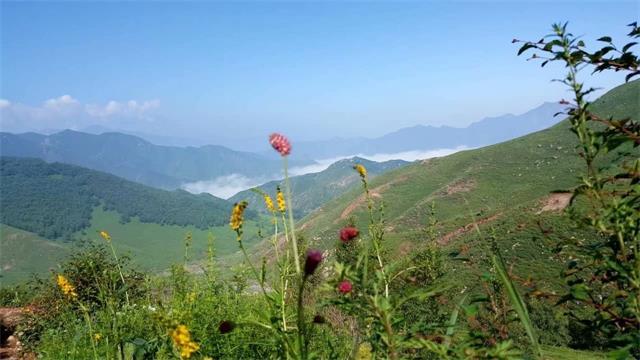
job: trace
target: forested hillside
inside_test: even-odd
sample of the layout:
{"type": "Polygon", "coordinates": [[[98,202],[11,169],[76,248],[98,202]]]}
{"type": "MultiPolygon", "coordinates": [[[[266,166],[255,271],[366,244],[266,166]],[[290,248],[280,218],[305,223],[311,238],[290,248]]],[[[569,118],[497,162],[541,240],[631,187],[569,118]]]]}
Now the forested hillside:
{"type": "MultiPolygon", "coordinates": [[[[105,210],[112,210],[121,215],[121,222],[129,222],[133,217],[144,223],[150,223],[185,226],[192,225],[200,229],[226,224],[231,203],[207,194],[194,195],[182,190],[170,191],[160,190],[119,178],[112,175],[75,166],[58,163],[48,163],[37,159],[2,157],[0,161],[0,196],[1,200],[0,215],[0,222],[7,225],[32,232],[49,239],[68,238],[74,233],[90,226],[92,213],[95,207],[103,206],[105,210]]],[[[249,212],[250,218],[255,215],[249,212]]]]}

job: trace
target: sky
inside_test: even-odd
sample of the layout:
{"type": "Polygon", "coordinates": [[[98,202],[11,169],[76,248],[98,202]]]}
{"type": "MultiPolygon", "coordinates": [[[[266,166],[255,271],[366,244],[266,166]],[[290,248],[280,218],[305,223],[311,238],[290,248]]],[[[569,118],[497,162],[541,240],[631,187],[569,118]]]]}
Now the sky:
{"type": "MultiPolygon", "coordinates": [[[[553,22],[569,21],[571,30],[589,42],[605,34],[623,42],[627,24],[640,18],[639,2],[588,1],[556,2],[441,2],[272,2],[260,1],[236,3],[212,2],[5,2],[0,3],[1,20],[0,91],[0,127],[6,131],[102,128],[185,138],[226,145],[265,138],[271,131],[280,131],[299,141],[358,136],[375,137],[405,127],[420,124],[462,126],[489,116],[525,112],[547,101],[556,101],[568,95],[562,86],[550,80],[563,74],[561,68],[542,69],[536,64],[516,55],[518,46],[511,43],[511,39],[536,40],[548,33],[553,22]]],[[[592,84],[608,89],[624,81],[621,75],[609,75],[587,80],[592,84]]]]}

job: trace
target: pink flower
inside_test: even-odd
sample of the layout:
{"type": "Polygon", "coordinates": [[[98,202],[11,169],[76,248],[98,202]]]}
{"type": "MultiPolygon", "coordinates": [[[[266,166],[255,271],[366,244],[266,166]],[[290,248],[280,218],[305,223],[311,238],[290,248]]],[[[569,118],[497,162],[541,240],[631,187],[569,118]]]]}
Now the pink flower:
{"type": "Polygon", "coordinates": [[[306,276],[309,276],[313,274],[323,258],[322,253],[320,250],[309,250],[307,254],[304,271],[306,276]]]}
{"type": "Polygon", "coordinates": [[[350,281],[346,280],[343,280],[338,286],[338,291],[341,293],[346,295],[352,291],[353,287],[350,281]]]}
{"type": "Polygon", "coordinates": [[[340,238],[343,243],[346,243],[353,239],[359,235],[359,231],[357,228],[353,227],[346,227],[340,230],[340,238]]]}
{"type": "Polygon", "coordinates": [[[269,141],[272,147],[283,156],[289,155],[291,151],[291,145],[289,141],[285,136],[278,133],[274,133],[269,136],[269,141]]]}

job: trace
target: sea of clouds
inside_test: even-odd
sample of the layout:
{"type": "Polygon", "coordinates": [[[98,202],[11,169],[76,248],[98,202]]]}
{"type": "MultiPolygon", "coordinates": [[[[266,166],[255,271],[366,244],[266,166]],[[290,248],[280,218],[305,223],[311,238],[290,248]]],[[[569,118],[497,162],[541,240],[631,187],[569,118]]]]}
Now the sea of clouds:
{"type": "MultiPolygon", "coordinates": [[[[355,157],[359,157],[378,162],[382,162],[392,160],[398,160],[413,161],[445,156],[460,151],[470,149],[465,146],[461,146],[450,149],[418,150],[394,153],[364,154],[356,154],[325,159],[316,160],[314,164],[296,167],[292,167],[289,172],[293,176],[297,176],[312,173],[320,172],[328,168],[332,164],[338,161],[355,157]]],[[[280,174],[274,174],[251,178],[241,174],[230,174],[210,180],[206,180],[182,184],[183,189],[192,193],[208,193],[226,200],[241,191],[247,190],[263,184],[267,182],[281,178],[280,174]]]]}

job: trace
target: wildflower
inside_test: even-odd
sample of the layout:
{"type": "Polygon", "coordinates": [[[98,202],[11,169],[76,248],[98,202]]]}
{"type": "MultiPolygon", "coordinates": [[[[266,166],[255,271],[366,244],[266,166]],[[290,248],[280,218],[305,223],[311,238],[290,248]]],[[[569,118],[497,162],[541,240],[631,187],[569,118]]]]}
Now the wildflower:
{"type": "Polygon", "coordinates": [[[111,241],[111,237],[109,233],[108,232],[103,230],[104,231],[100,231],[99,234],[105,241],[109,242],[111,241]]]}
{"type": "Polygon", "coordinates": [[[353,239],[359,235],[359,231],[357,228],[353,227],[346,227],[340,230],[340,238],[343,243],[346,243],[353,239]]]}
{"type": "Polygon", "coordinates": [[[248,204],[246,201],[242,201],[242,202],[234,204],[230,220],[230,225],[232,229],[236,232],[238,236],[238,240],[240,240],[242,232],[243,217],[244,211],[248,204]]]}
{"type": "Polygon", "coordinates": [[[284,196],[279,186],[277,189],[276,201],[277,199],[278,210],[283,213],[286,211],[286,205],[284,196]]]}
{"type": "Polygon", "coordinates": [[[286,137],[278,133],[274,133],[269,136],[269,141],[272,147],[283,156],[289,155],[291,151],[291,145],[289,141],[286,137]]]}
{"type": "Polygon", "coordinates": [[[75,290],[75,288],[68,280],[64,275],[58,274],[57,277],[57,283],[59,287],[65,296],[66,296],[73,299],[77,298],[77,294],[75,290]]]}
{"type": "Polygon", "coordinates": [[[199,348],[199,345],[192,340],[189,330],[185,325],[178,325],[175,329],[170,332],[170,336],[172,339],[176,348],[179,350],[181,358],[188,359],[190,358],[192,353],[196,352],[199,348]]]}
{"type": "Polygon", "coordinates": [[[275,211],[274,204],[272,198],[267,194],[263,194],[265,205],[268,210],[273,213],[275,211]]]}
{"type": "Polygon", "coordinates": [[[354,166],[354,169],[359,173],[360,177],[364,179],[367,175],[367,171],[365,167],[363,165],[359,164],[358,164],[354,166]]]}
{"type": "Polygon", "coordinates": [[[346,295],[352,291],[353,287],[351,282],[347,280],[343,280],[338,286],[338,291],[341,293],[346,295]]]}
{"type": "Polygon", "coordinates": [[[305,276],[309,276],[313,274],[318,266],[322,260],[323,255],[321,251],[319,250],[309,250],[307,253],[304,272],[305,271],[305,276]]]}
{"type": "Polygon", "coordinates": [[[230,332],[234,330],[235,326],[235,323],[231,321],[227,320],[225,320],[221,322],[218,327],[219,331],[221,334],[225,334],[230,332]]]}
{"type": "Polygon", "coordinates": [[[97,342],[101,340],[102,339],[102,335],[99,333],[95,333],[94,336],[94,340],[97,342]]]}

